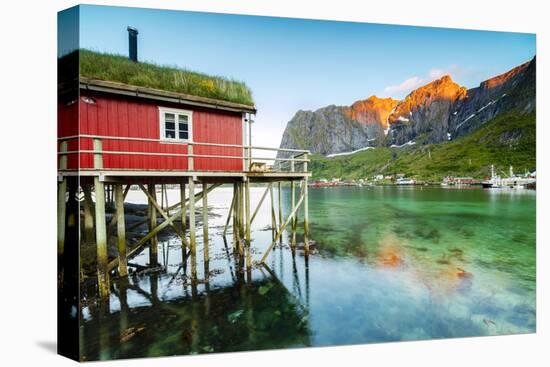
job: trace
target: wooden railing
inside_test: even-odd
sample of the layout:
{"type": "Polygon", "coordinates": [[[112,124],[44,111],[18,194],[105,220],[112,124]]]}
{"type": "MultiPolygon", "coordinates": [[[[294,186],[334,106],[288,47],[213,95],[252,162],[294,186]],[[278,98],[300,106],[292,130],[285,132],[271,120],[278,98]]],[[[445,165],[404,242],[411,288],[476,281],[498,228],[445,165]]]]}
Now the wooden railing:
{"type": "MultiPolygon", "coordinates": [[[[182,142],[148,138],[124,137],[89,135],[74,135],[58,138],[61,147],[58,153],[61,161],[66,162],[68,155],[75,154],[93,154],[94,169],[104,169],[102,161],[102,155],[107,154],[113,155],[182,157],[187,159],[187,170],[191,171],[195,171],[195,158],[224,159],[242,159],[243,163],[244,171],[254,171],[254,167],[259,164],[265,164],[265,171],[270,172],[308,172],[309,151],[305,150],[242,145],[200,142],[182,142]],[[180,145],[187,148],[187,153],[173,153],[105,150],[102,148],[104,140],[134,141],[143,142],[156,142],[164,144],[171,144],[180,145]],[[194,154],[194,148],[198,146],[204,146],[234,148],[242,148],[242,155],[208,154],[194,154]],[[67,142],[76,139],[93,139],[93,149],[66,150],[67,142]],[[253,151],[282,152],[290,157],[276,157],[259,156],[251,155],[253,151]],[[267,166],[266,162],[273,162],[273,166],[267,166]]],[[[65,165],[61,165],[60,170],[66,169],[65,165]]]]}

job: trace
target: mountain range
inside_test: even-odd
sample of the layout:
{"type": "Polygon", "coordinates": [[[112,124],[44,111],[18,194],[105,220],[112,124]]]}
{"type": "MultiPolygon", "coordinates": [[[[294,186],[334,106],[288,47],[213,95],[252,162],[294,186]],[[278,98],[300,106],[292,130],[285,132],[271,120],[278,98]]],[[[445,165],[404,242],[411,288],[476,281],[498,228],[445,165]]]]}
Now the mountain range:
{"type": "MultiPolygon", "coordinates": [[[[477,87],[469,89],[456,83],[450,76],[446,75],[412,91],[402,100],[373,96],[357,101],[350,106],[342,106],[330,105],[314,111],[299,110],[287,124],[280,144],[280,148],[309,149],[312,153],[327,157],[350,154],[354,152],[379,147],[398,148],[419,145],[441,144],[468,135],[499,116],[511,113],[522,115],[528,115],[536,109],[536,57],[502,74],[481,82],[477,87]]],[[[512,141],[519,138],[512,131],[501,139],[512,141]]],[[[286,157],[283,153],[278,157],[286,157]]]]}

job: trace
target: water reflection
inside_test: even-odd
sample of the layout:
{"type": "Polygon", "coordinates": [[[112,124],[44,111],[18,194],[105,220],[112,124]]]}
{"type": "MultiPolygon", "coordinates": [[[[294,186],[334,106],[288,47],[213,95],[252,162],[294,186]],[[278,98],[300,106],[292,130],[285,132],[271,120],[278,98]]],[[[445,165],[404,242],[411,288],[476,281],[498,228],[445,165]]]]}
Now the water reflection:
{"type": "MultiPolygon", "coordinates": [[[[97,304],[95,289],[83,289],[81,320],[82,354],[88,360],[278,348],[331,345],[531,332],[535,330],[535,197],[529,194],[495,194],[479,190],[375,188],[310,190],[310,217],[317,254],[304,258],[299,246],[294,250],[288,245],[292,239],[287,234],[274,249],[266,267],[246,266],[245,253],[240,253],[232,241],[232,233],[222,236],[231,190],[213,191],[212,210],[218,216],[211,219],[210,262],[204,263],[200,243],[195,258],[182,250],[180,240],[172,237],[161,239],[158,255],[159,268],[148,269],[149,254],[147,250],[132,260],[132,274],[126,281],[114,279],[112,296],[106,305],[97,304]]],[[[272,240],[270,207],[265,205],[254,222],[251,255],[256,262],[272,240]]],[[[288,213],[289,192],[283,192],[283,212],[288,213]]],[[[252,191],[252,202],[257,201],[263,190],[252,191]]],[[[298,242],[302,241],[299,223],[298,242]]]]}
{"type": "Polygon", "coordinates": [[[210,288],[207,283],[203,292],[196,292],[195,287],[190,296],[183,297],[170,301],[159,302],[154,278],[152,277],[151,292],[147,292],[131,281],[125,285],[123,280],[116,281],[121,307],[119,312],[110,312],[107,303],[95,313],[85,329],[83,358],[88,360],[153,356],[277,348],[311,345],[307,311],[269,271],[269,276],[249,283],[240,281],[229,287],[219,288],[210,288]],[[128,294],[134,291],[151,301],[149,306],[129,307],[127,302],[128,294]]]}

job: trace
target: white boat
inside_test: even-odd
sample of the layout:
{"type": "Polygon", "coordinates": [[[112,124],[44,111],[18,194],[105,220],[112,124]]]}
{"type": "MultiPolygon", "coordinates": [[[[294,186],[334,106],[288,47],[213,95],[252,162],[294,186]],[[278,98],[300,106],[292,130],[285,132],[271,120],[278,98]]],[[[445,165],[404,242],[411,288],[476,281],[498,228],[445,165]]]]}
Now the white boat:
{"type": "Polygon", "coordinates": [[[520,176],[516,176],[513,171],[513,167],[510,165],[509,172],[509,177],[503,178],[500,176],[495,174],[494,165],[491,165],[491,179],[487,181],[482,182],[482,186],[485,188],[500,188],[523,189],[528,185],[534,183],[536,179],[527,175],[524,177],[520,176]]]}
{"type": "Polygon", "coordinates": [[[398,178],[396,181],[396,184],[399,185],[412,185],[416,184],[416,181],[413,179],[402,178],[398,178]]]}

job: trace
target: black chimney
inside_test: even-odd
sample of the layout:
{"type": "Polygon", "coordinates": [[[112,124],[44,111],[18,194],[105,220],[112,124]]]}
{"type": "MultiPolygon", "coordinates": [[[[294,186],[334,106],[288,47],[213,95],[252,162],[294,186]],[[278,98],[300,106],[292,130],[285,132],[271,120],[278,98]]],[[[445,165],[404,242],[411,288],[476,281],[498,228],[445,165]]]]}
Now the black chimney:
{"type": "Polygon", "coordinates": [[[138,31],[135,27],[128,26],[127,28],[129,39],[129,59],[132,61],[136,62],[138,61],[137,50],[137,39],[138,31]]]}

